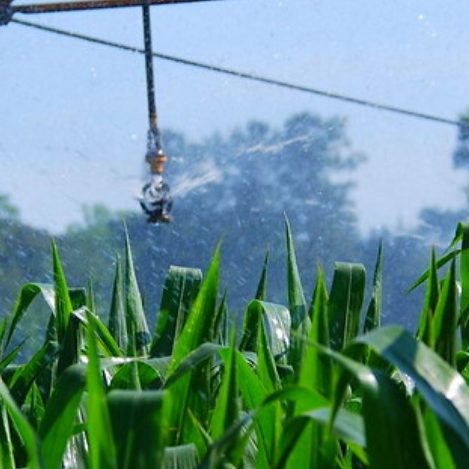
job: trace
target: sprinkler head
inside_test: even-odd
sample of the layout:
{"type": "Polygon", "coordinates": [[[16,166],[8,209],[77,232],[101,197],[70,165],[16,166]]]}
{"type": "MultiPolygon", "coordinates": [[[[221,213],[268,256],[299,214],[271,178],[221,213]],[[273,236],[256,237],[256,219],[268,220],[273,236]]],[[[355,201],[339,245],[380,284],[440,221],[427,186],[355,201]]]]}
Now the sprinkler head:
{"type": "Polygon", "coordinates": [[[151,180],[142,187],[142,196],[139,200],[142,209],[147,216],[147,222],[152,224],[157,223],[167,223],[171,222],[171,217],[170,213],[172,206],[172,199],[169,186],[162,178],[161,174],[152,174],[151,180]]]}

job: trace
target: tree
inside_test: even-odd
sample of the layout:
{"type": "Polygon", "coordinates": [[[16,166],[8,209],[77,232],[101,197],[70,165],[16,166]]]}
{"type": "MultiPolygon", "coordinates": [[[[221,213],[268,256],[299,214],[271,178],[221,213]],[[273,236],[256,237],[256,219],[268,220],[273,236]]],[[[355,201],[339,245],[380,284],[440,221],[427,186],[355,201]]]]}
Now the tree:
{"type": "Polygon", "coordinates": [[[0,194],[0,220],[19,220],[19,212],[18,208],[11,204],[9,200],[9,196],[4,194],[0,194]]]}

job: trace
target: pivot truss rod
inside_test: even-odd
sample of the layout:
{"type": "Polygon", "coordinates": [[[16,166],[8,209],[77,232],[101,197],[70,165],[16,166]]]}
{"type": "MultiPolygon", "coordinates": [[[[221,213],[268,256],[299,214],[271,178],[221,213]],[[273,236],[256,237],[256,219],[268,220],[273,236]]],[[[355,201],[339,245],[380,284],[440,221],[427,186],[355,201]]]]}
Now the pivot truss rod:
{"type": "Polygon", "coordinates": [[[221,1],[219,0],[88,0],[35,4],[26,4],[12,5],[12,0],[0,0],[0,25],[7,25],[15,13],[31,14],[65,12],[105,9],[117,8],[150,6],[151,5],[168,5],[190,3],[195,3],[213,1],[221,1]]]}

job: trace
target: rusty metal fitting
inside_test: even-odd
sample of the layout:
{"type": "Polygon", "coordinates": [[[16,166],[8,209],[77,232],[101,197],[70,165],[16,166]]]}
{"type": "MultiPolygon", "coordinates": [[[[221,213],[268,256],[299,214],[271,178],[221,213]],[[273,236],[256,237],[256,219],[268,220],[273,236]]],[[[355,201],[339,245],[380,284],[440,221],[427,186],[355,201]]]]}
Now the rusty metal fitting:
{"type": "Polygon", "coordinates": [[[154,174],[163,174],[164,170],[165,163],[166,163],[168,159],[162,150],[159,150],[157,154],[149,159],[150,169],[151,173],[154,174]]]}

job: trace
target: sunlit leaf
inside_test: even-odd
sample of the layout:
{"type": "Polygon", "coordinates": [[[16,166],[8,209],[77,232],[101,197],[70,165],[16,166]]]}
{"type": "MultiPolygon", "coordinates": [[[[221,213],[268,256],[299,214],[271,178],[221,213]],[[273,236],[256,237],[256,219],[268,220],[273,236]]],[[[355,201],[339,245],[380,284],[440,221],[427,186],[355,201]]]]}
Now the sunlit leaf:
{"type": "Polygon", "coordinates": [[[174,266],[170,266],[163,289],[161,304],[150,352],[150,356],[166,356],[171,354],[174,342],[180,334],[186,321],[190,309],[199,291],[202,280],[202,272],[198,269],[193,269],[174,266]]]}
{"type": "Polygon", "coordinates": [[[126,318],[128,338],[128,355],[145,355],[149,350],[151,340],[141,296],[135,272],[129,237],[126,229],[125,256],[125,269],[124,280],[125,290],[126,312],[126,318]]]}
{"type": "Polygon", "coordinates": [[[347,263],[337,262],[335,265],[334,276],[329,298],[329,326],[331,345],[335,350],[341,350],[346,344],[357,336],[360,323],[360,315],[364,297],[365,287],[365,267],[361,264],[347,263]]]}
{"type": "Polygon", "coordinates": [[[45,414],[39,429],[39,435],[41,438],[41,447],[44,458],[45,467],[52,469],[61,468],[62,460],[67,444],[72,434],[80,402],[86,383],[86,371],[83,365],[73,365],[65,370],[57,381],[54,390],[45,410],[45,414]]]}

